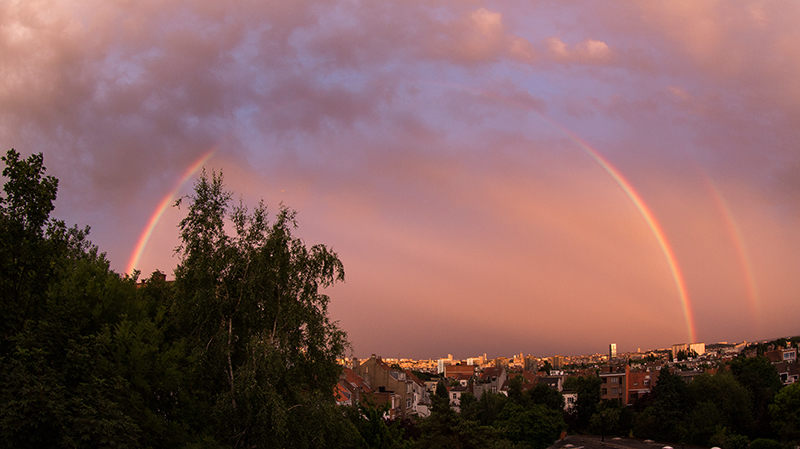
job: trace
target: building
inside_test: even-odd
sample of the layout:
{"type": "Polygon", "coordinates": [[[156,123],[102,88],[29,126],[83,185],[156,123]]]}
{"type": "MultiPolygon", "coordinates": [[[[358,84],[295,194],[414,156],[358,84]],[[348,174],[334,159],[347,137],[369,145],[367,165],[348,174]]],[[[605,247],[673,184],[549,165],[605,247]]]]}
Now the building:
{"type": "Polygon", "coordinates": [[[627,375],[629,372],[629,365],[625,364],[624,366],[604,366],[599,374],[601,381],[601,399],[608,400],[618,400],[624,404],[627,403],[628,394],[627,387],[627,375]]]}
{"type": "Polygon", "coordinates": [[[445,366],[444,373],[444,377],[458,380],[465,375],[468,378],[474,375],[475,371],[475,366],[466,364],[453,364],[445,366]]]}
{"type": "Polygon", "coordinates": [[[564,410],[567,412],[571,412],[573,408],[577,405],[577,392],[572,390],[562,390],[562,395],[564,399],[564,410]]]}
{"type": "Polygon", "coordinates": [[[523,370],[525,371],[529,371],[536,372],[538,369],[538,360],[534,357],[529,355],[529,356],[524,357],[524,363],[523,370]]]}
{"type": "Polygon", "coordinates": [[[674,359],[678,359],[678,354],[681,350],[688,355],[689,353],[694,352],[699,356],[705,354],[706,350],[705,343],[691,343],[689,344],[683,343],[681,344],[676,344],[672,345],[672,355],[674,359]]]}
{"type": "Polygon", "coordinates": [[[609,346],[609,361],[614,360],[617,356],[617,348],[615,343],[611,343],[609,346]]]}
{"type": "Polygon", "coordinates": [[[448,395],[450,402],[450,406],[456,410],[456,411],[460,411],[460,404],[461,396],[467,391],[467,387],[459,385],[460,386],[456,386],[448,387],[448,395]]]}
{"type": "Polygon", "coordinates": [[[797,360],[797,348],[789,348],[787,349],[780,349],[766,352],[765,356],[770,359],[770,361],[774,363],[783,362],[793,362],[797,360]]]}
{"type": "Polygon", "coordinates": [[[371,387],[365,382],[363,378],[350,368],[344,367],[339,379],[339,386],[347,392],[346,394],[341,394],[347,398],[348,405],[356,405],[365,397],[369,397],[373,391],[371,387]]]}
{"type": "Polygon", "coordinates": [[[563,355],[554,355],[552,359],[552,365],[553,369],[559,370],[563,369],[565,364],[565,360],[563,355]]]}
{"type": "Polygon", "coordinates": [[[411,406],[412,413],[422,417],[427,417],[430,413],[431,402],[426,383],[420,379],[410,370],[406,369],[404,371],[406,375],[406,379],[411,381],[411,397],[407,399],[407,407],[411,406]]]}
{"type": "Polygon", "coordinates": [[[626,377],[627,389],[627,394],[625,404],[630,405],[636,402],[636,401],[652,391],[652,388],[658,375],[657,373],[653,373],[648,369],[644,369],[642,370],[628,370],[626,377]]]}
{"type": "MultiPolygon", "coordinates": [[[[401,369],[394,369],[382,360],[382,358],[373,354],[370,358],[364,361],[357,367],[352,370],[364,379],[365,383],[371,387],[375,393],[390,393],[396,395],[399,400],[399,406],[392,412],[397,416],[404,419],[414,413],[414,392],[413,381],[407,378],[405,372],[401,369]]],[[[396,406],[393,400],[392,407],[396,406]]]]}
{"type": "Polygon", "coordinates": [[[448,354],[448,358],[444,358],[438,359],[437,364],[437,374],[441,374],[445,372],[445,367],[456,363],[453,359],[451,354],[448,354]]]}
{"type": "Polygon", "coordinates": [[[478,400],[481,396],[484,392],[500,393],[508,378],[508,375],[506,369],[502,367],[488,367],[482,372],[473,385],[473,393],[478,400]]]}
{"type": "Polygon", "coordinates": [[[781,380],[784,385],[789,385],[796,382],[800,381],[800,363],[794,362],[788,362],[782,361],[775,364],[776,370],[781,380]]]}

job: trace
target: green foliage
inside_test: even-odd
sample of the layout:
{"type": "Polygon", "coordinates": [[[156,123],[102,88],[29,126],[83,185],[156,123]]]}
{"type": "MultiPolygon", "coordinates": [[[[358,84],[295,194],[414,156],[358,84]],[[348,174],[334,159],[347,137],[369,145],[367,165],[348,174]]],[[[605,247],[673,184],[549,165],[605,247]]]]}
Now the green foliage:
{"type": "Polygon", "coordinates": [[[431,381],[434,377],[434,375],[430,373],[413,370],[412,369],[412,373],[419,379],[423,381],[431,381]]]}
{"type": "Polygon", "coordinates": [[[461,394],[459,409],[460,407],[460,413],[463,418],[469,420],[476,421],[478,420],[479,404],[478,400],[471,392],[465,392],[461,394]]]}
{"type": "Polygon", "coordinates": [[[525,382],[524,376],[517,375],[507,381],[508,389],[508,397],[510,401],[520,405],[524,406],[528,405],[529,399],[523,390],[523,386],[525,382]]]}
{"type": "Polygon", "coordinates": [[[58,182],[45,174],[42,155],[22,159],[13,149],[4,156],[6,181],[0,203],[0,330],[4,338],[0,339],[0,447],[171,447],[268,446],[291,447],[351,447],[359,440],[356,428],[335,405],[331,393],[341,371],[335,359],[345,353],[345,333],[327,319],[328,298],[317,291],[343,278],[342,263],[322,244],[308,248],[292,235],[296,213],[281,207],[275,222],[269,225],[263,204],[250,214],[243,206],[227,208],[231,195],[224,190],[221,177],[200,177],[181,228],[183,258],[174,284],[165,283],[160,273],[137,289],[134,278],[119,276],[110,270],[108,261],[86,238],[88,232],[49,218],[58,182]],[[236,235],[227,236],[225,224],[230,223],[236,235]]]}
{"type": "Polygon", "coordinates": [[[0,201],[0,265],[0,286],[4,299],[0,305],[4,338],[0,344],[0,433],[3,445],[9,447],[102,447],[107,446],[128,447],[168,445],[182,441],[180,429],[172,424],[171,416],[179,383],[176,367],[183,355],[164,342],[164,309],[156,306],[143,290],[136,290],[132,278],[121,278],[110,270],[108,261],[86,239],[88,229],[67,228],[63,222],[49,218],[56,195],[57,180],[45,175],[42,155],[33,155],[24,161],[11,149],[3,159],[6,163],[4,195],[0,201]]]}
{"type": "Polygon", "coordinates": [[[704,374],[694,379],[687,387],[687,393],[689,400],[689,407],[693,410],[688,417],[687,441],[701,445],[707,445],[710,437],[717,433],[717,428],[732,428],[743,434],[751,434],[754,424],[751,395],[749,391],[739,384],[733,376],[727,373],[714,375],[704,374]]]}
{"type": "Polygon", "coordinates": [[[352,447],[360,446],[366,448],[400,448],[409,446],[410,442],[403,440],[403,431],[398,421],[389,424],[384,417],[389,409],[389,403],[385,403],[380,406],[367,402],[361,402],[355,407],[349,407],[345,409],[350,421],[355,427],[360,437],[359,442],[352,447]]]}
{"type": "Polygon", "coordinates": [[[528,396],[533,404],[540,404],[545,406],[552,410],[562,411],[564,409],[565,401],[563,395],[558,391],[545,383],[538,383],[528,391],[528,396]]]}
{"type": "Polygon", "coordinates": [[[633,423],[633,418],[632,411],[630,410],[618,400],[602,400],[598,407],[598,411],[591,416],[589,430],[591,434],[608,435],[627,436],[632,429],[633,423]]]}
{"type": "Polygon", "coordinates": [[[601,379],[596,376],[569,377],[565,383],[565,387],[577,392],[577,400],[573,412],[574,416],[571,424],[574,431],[583,431],[587,430],[590,424],[591,417],[597,412],[601,397],[601,379]]]}
{"type": "Polygon", "coordinates": [[[755,431],[757,436],[769,436],[772,430],[769,420],[768,408],[778,390],[783,386],[773,364],[765,357],[761,356],[748,358],[741,356],[731,360],[729,367],[731,373],[737,381],[751,393],[753,402],[753,410],[755,421],[755,431]]]}
{"type": "Polygon", "coordinates": [[[327,409],[333,406],[332,392],[342,370],[335,360],[343,355],[347,345],[345,333],[326,316],[329,298],[318,290],[344,279],[343,265],[335,254],[323,245],[308,247],[291,233],[296,227],[296,213],[284,207],[279,210],[273,223],[269,223],[265,206],[261,202],[251,213],[243,206],[230,207],[231,194],[224,189],[222,176],[214,174],[209,179],[204,172],[196,183],[186,218],[181,221],[181,262],[175,272],[176,301],[174,305],[181,330],[187,335],[186,344],[197,362],[190,374],[196,396],[211,407],[206,420],[199,420],[197,431],[211,431],[216,439],[235,445],[287,446],[305,447],[334,444],[335,433],[321,424],[330,422],[327,409]],[[226,233],[227,219],[233,225],[234,235],[226,233]]]}
{"type": "MultiPolygon", "coordinates": [[[[754,435],[771,435],[758,428],[756,395],[761,393],[763,402],[770,389],[775,387],[773,380],[774,367],[757,358],[743,359],[733,361],[730,372],[724,372],[714,375],[704,374],[697,377],[687,385],[679,376],[662,369],[653,391],[650,405],[635,417],[634,435],[640,438],[648,438],[677,443],[687,443],[702,446],[717,446],[727,449],[742,449],[754,435]],[[739,378],[749,383],[750,388],[741,382],[739,378]]],[[[790,427],[793,418],[789,416],[790,427]]]]}
{"type": "Polygon", "coordinates": [[[715,434],[708,440],[708,445],[712,447],[719,447],[723,449],[746,449],[749,444],[749,440],[746,436],[733,433],[729,431],[729,429],[722,427],[717,427],[715,434]]]}
{"type": "Polygon", "coordinates": [[[478,402],[476,417],[479,423],[486,426],[492,425],[504,408],[507,402],[509,402],[507,397],[500,393],[484,392],[478,402]]]}
{"type": "Polygon", "coordinates": [[[497,430],[489,426],[482,425],[476,421],[465,419],[460,414],[450,407],[446,400],[438,397],[434,397],[431,415],[421,421],[419,427],[422,432],[420,439],[416,442],[415,447],[422,448],[488,448],[502,446],[502,441],[497,430]]]}
{"type": "Polygon", "coordinates": [[[754,440],[750,444],[750,449],[782,449],[782,445],[778,441],[771,439],[759,438],[754,440]]]}
{"type": "Polygon", "coordinates": [[[687,387],[685,382],[679,375],[671,373],[667,367],[660,369],[656,385],[653,388],[653,407],[658,417],[657,431],[654,438],[666,441],[685,442],[686,432],[684,425],[684,419],[688,402],[687,387]]]}
{"type": "Polygon", "coordinates": [[[449,393],[448,395],[447,385],[444,379],[441,379],[437,384],[436,388],[435,393],[434,393],[436,397],[441,398],[449,402],[449,393]]]}
{"type": "Polygon", "coordinates": [[[536,449],[543,449],[552,445],[558,438],[560,434],[566,427],[560,412],[548,408],[539,404],[534,404],[527,408],[515,402],[508,402],[492,426],[502,431],[504,437],[515,443],[526,443],[536,449]]]}
{"type": "Polygon", "coordinates": [[[772,420],[772,425],[774,430],[782,440],[797,444],[800,440],[800,383],[794,383],[778,391],[774,398],[774,403],[769,406],[769,410],[772,420]]]}

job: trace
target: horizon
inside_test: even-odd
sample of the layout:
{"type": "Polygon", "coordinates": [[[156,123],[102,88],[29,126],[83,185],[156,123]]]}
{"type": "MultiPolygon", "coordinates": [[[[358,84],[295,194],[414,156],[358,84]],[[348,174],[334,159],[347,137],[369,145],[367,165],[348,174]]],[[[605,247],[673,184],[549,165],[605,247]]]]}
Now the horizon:
{"type": "MultiPolygon", "coordinates": [[[[447,353],[442,356],[436,357],[420,357],[394,356],[375,353],[365,356],[355,356],[358,360],[363,360],[375,355],[384,359],[391,360],[409,359],[412,360],[431,360],[446,359],[446,355],[450,354],[453,355],[453,360],[458,360],[462,361],[471,358],[480,357],[484,353],[478,353],[465,356],[457,356],[452,353],[447,353]]],[[[575,357],[598,355],[608,355],[608,344],[606,344],[606,352],[601,351],[584,353],[556,353],[544,355],[522,352],[526,356],[532,356],[540,359],[551,358],[554,356],[575,357]]],[[[708,342],[692,342],[695,343],[704,343],[705,345],[726,344],[738,345],[744,343],[748,344],[753,343],[765,343],[777,340],[783,338],[790,338],[797,335],[791,335],[772,338],[748,340],[739,341],[732,343],[728,341],[708,342]]],[[[671,350],[673,345],[687,344],[686,342],[682,342],[663,347],[651,348],[636,348],[642,350],[621,350],[617,346],[617,354],[621,354],[642,353],[660,351],[667,351],[671,350]]],[[[513,358],[521,352],[491,356],[488,352],[487,354],[487,360],[492,360],[501,357],[513,358]]],[[[348,359],[354,356],[348,355],[348,359]]]]}

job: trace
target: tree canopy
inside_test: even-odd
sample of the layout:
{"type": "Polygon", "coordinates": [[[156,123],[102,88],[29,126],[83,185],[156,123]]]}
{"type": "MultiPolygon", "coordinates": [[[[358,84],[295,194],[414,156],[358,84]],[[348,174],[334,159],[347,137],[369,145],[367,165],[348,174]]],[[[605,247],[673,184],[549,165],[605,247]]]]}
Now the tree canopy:
{"type": "Polygon", "coordinates": [[[341,371],[336,359],[345,355],[346,335],[327,315],[329,299],[320,290],[344,279],[343,265],[335,253],[323,245],[307,246],[293,234],[296,228],[296,212],[282,206],[271,223],[262,202],[250,212],[241,204],[232,207],[221,175],[203,173],[189,198],[187,214],[180,225],[180,260],[174,282],[166,283],[161,272],[138,284],[138,274],[123,277],[113,272],[105,256],[87,240],[89,229],[67,228],[63,222],[51,218],[59,182],[46,174],[42,154],[23,158],[13,149],[3,156],[5,183],[0,201],[0,331],[0,447],[168,447],[191,446],[238,447],[350,447],[358,438],[358,430],[335,405],[332,393],[341,371]]]}

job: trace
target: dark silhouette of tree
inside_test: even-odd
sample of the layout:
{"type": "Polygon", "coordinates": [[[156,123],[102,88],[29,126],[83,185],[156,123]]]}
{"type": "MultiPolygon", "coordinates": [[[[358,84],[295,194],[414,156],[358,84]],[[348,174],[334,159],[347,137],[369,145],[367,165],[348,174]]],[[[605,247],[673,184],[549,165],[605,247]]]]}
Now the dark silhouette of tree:
{"type": "Polygon", "coordinates": [[[783,441],[791,443],[795,445],[800,441],[800,383],[795,382],[779,391],[774,398],[774,403],[769,406],[769,411],[772,418],[772,424],[773,428],[777,434],[783,441]]]}
{"type": "Polygon", "coordinates": [[[745,387],[752,394],[754,416],[756,421],[755,435],[763,437],[770,437],[772,429],[769,420],[768,408],[777,392],[783,386],[774,366],[766,357],[760,356],[748,358],[741,356],[732,360],[729,365],[730,371],[739,384],[745,387]]]}
{"type": "Polygon", "coordinates": [[[231,193],[225,190],[221,174],[208,177],[203,171],[190,198],[187,216],[181,222],[181,262],[176,269],[176,314],[197,366],[190,372],[196,395],[210,410],[196,424],[221,442],[233,445],[275,447],[334,445],[341,440],[338,427],[342,420],[333,409],[332,393],[341,371],[336,359],[342,357],[347,344],[345,333],[327,317],[328,297],[318,290],[344,279],[343,266],[334,252],[322,245],[307,246],[291,233],[296,227],[296,212],[284,207],[280,208],[272,224],[262,202],[250,212],[242,205],[230,207],[231,193]],[[227,233],[226,223],[232,224],[233,236],[227,233]]]}
{"type": "Polygon", "coordinates": [[[564,398],[561,392],[549,386],[548,384],[540,382],[528,391],[528,395],[533,403],[543,405],[549,408],[549,409],[561,411],[564,409],[564,398]]]}

